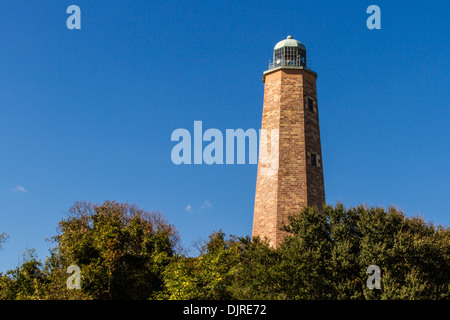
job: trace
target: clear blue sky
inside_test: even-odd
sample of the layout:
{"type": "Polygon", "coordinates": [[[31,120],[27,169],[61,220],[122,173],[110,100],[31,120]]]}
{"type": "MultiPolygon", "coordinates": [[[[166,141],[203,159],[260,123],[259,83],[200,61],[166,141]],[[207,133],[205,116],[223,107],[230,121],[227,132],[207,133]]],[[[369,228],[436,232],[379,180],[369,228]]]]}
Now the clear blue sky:
{"type": "Polygon", "coordinates": [[[57,224],[75,200],[85,200],[97,203],[109,200],[134,203],[145,209],[161,211],[179,231],[184,245],[189,248],[194,240],[207,238],[214,229],[237,235],[251,234],[257,165],[176,166],[171,162],[170,153],[175,143],[170,141],[172,131],[178,128],[193,130],[193,120],[202,120],[204,129],[260,128],[263,94],[262,77],[275,44],[289,35],[304,43],[318,79],[317,86],[327,203],[334,204],[341,200],[346,206],[362,204],[400,207],[408,215],[421,215],[437,224],[450,225],[450,151],[449,36],[448,1],[142,1],[49,1],[1,0],[0,6],[0,231],[11,235],[0,255],[0,272],[15,267],[24,248],[35,248],[43,261],[50,245],[45,239],[55,235],[57,224]],[[81,7],[82,30],[68,30],[66,9],[71,3],[81,7]],[[381,30],[368,30],[366,9],[371,3],[381,7],[381,30]]]}

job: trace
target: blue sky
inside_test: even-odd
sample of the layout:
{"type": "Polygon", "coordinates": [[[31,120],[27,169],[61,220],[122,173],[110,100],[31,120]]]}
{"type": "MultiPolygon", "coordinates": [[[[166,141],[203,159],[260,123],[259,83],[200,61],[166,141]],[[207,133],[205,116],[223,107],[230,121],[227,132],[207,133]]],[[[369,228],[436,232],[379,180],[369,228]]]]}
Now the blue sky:
{"type": "Polygon", "coordinates": [[[410,216],[420,214],[428,221],[448,226],[450,207],[450,158],[448,121],[450,117],[448,15],[450,8],[448,1],[146,1],[45,1],[3,0],[0,4],[0,231],[11,235],[0,254],[0,272],[15,267],[24,248],[36,248],[38,256],[44,260],[50,244],[44,240],[56,234],[57,224],[75,200],[85,200],[97,203],[107,200],[134,203],[145,209],[161,211],[178,230],[185,246],[189,248],[194,240],[205,239],[215,229],[238,235],[251,234],[257,165],[174,165],[171,161],[171,133],[178,128],[193,130],[194,120],[202,120],[204,129],[259,128],[261,123],[263,92],[262,74],[266,69],[275,44],[290,34],[305,45],[313,70],[318,73],[317,85],[326,197],[329,204],[341,201],[348,206],[359,204],[397,206],[410,216]],[[381,30],[366,29],[367,7],[373,3],[381,7],[381,30]],[[68,30],[66,9],[71,3],[81,7],[81,30],[68,30]]]}

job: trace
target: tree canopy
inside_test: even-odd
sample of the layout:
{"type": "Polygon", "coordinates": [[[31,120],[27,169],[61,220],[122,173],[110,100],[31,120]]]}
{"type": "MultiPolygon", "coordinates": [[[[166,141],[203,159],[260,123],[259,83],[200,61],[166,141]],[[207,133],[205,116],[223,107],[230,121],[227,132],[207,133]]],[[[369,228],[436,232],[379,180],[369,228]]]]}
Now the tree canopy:
{"type": "Polygon", "coordinates": [[[227,237],[222,232],[214,233],[204,245],[198,258],[178,257],[165,271],[166,287],[162,297],[170,299],[450,299],[450,230],[424,221],[417,217],[409,218],[394,208],[368,208],[364,206],[346,209],[341,203],[334,207],[328,205],[322,215],[314,208],[305,208],[300,214],[292,215],[283,229],[289,233],[278,249],[271,248],[267,242],[259,239],[227,237]],[[381,289],[368,289],[366,282],[369,276],[366,272],[369,265],[377,265],[381,270],[381,289]]]}
{"type": "Polygon", "coordinates": [[[27,251],[20,266],[0,276],[0,299],[227,299],[284,299],[450,299],[450,229],[428,223],[419,217],[407,217],[398,209],[361,206],[346,208],[341,204],[325,207],[322,214],[315,208],[308,207],[290,216],[283,228],[288,234],[278,248],[272,248],[266,239],[227,235],[221,230],[212,233],[208,240],[202,242],[197,256],[188,255],[182,250],[176,230],[159,213],[142,210],[133,205],[107,201],[101,205],[78,201],[69,211],[67,217],[60,222],[54,241],[55,245],[45,263],[41,263],[32,250],[27,251]],[[68,290],[66,283],[68,276],[66,268],[71,265],[77,265],[81,271],[81,289],[68,290]],[[381,271],[381,289],[369,289],[367,268],[375,264],[381,271]]]}
{"type": "MultiPolygon", "coordinates": [[[[151,298],[154,293],[160,291],[164,285],[162,273],[179,247],[178,235],[174,227],[167,222],[160,213],[141,210],[133,205],[107,201],[102,204],[94,204],[86,202],[77,202],[73,207],[69,209],[67,217],[59,223],[58,234],[52,239],[56,244],[44,266],[35,291],[30,298],[51,299],[146,299],[151,298]],[[67,290],[66,281],[69,276],[66,271],[69,265],[77,265],[81,270],[81,290],[67,290]]],[[[20,282],[18,275],[24,264],[17,269],[7,273],[3,278],[3,287],[20,282]]],[[[32,257],[27,262],[33,261],[33,266],[42,266],[32,257]]]]}

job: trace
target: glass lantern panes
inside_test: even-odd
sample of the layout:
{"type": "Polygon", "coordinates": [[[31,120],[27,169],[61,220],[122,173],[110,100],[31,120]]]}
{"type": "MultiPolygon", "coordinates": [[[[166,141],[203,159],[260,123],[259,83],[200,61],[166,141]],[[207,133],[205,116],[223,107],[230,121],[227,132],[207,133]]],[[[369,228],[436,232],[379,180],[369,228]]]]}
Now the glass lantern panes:
{"type": "Polygon", "coordinates": [[[306,51],[303,50],[297,47],[290,47],[286,46],[275,50],[274,53],[274,62],[273,60],[274,67],[283,66],[299,66],[306,67],[306,51]]]}

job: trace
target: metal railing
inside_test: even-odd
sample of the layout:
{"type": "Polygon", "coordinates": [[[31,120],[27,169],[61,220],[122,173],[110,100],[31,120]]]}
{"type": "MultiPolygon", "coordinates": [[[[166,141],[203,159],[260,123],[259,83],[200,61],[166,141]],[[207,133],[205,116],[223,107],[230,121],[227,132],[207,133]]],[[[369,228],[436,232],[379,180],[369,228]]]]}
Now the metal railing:
{"type": "Polygon", "coordinates": [[[307,63],[301,60],[293,60],[281,59],[277,59],[275,60],[269,60],[269,70],[272,69],[280,67],[288,66],[289,67],[302,67],[306,69],[311,69],[311,61],[310,63],[309,59],[307,63]]]}

